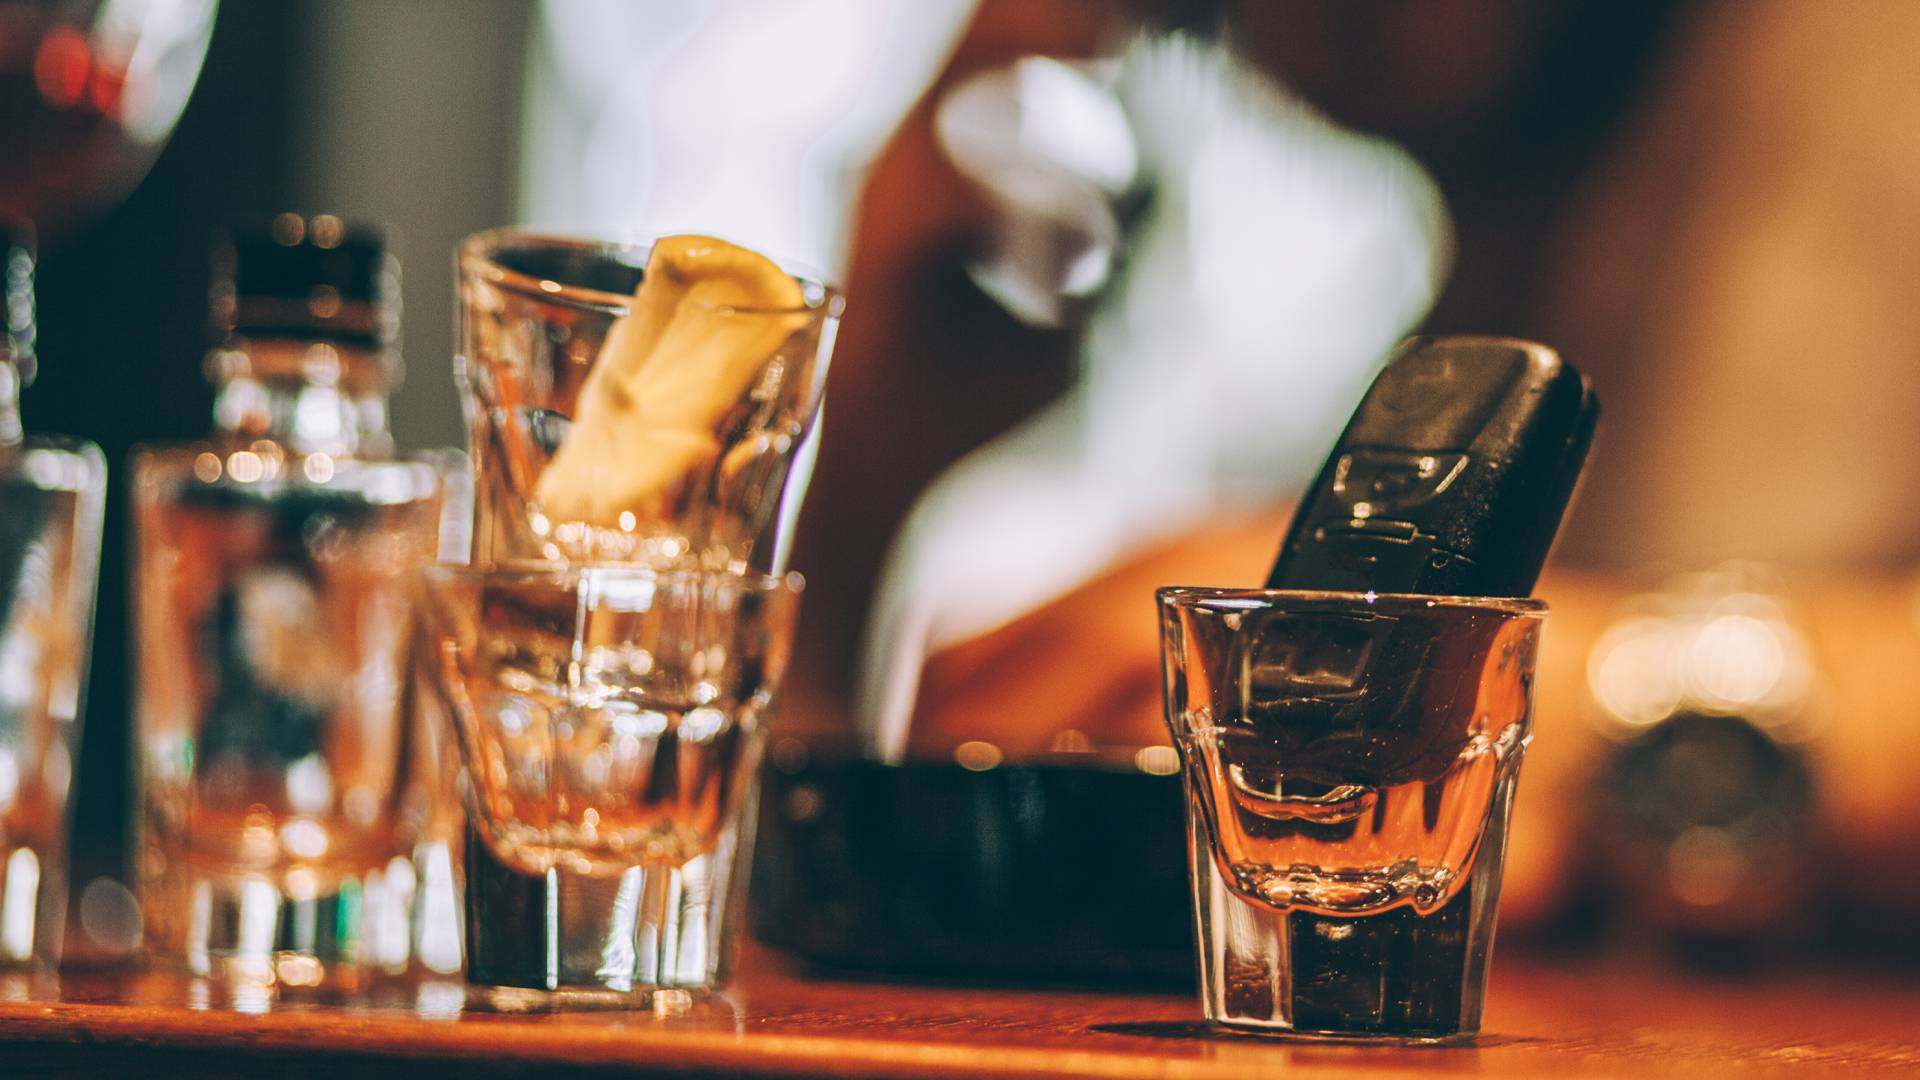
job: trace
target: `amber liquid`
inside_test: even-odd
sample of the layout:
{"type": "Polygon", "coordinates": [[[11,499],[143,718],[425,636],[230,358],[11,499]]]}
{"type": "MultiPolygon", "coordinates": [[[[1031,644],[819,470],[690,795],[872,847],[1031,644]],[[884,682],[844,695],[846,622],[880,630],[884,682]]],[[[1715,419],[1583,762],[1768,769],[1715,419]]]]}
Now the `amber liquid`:
{"type": "Polygon", "coordinates": [[[1423,916],[1439,910],[1465,883],[1488,818],[1495,786],[1507,761],[1517,759],[1522,735],[1516,722],[1496,732],[1476,732],[1460,750],[1454,764],[1437,778],[1383,785],[1318,783],[1288,779],[1266,743],[1253,733],[1223,730],[1190,742],[1190,783],[1210,805],[1210,820],[1218,822],[1216,852],[1223,871],[1242,893],[1274,905],[1332,915],[1369,914],[1407,905],[1423,916]]]}
{"type": "MultiPolygon", "coordinates": [[[[290,896],[328,895],[345,878],[380,866],[407,849],[404,834],[407,767],[403,686],[408,675],[420,568],[433,554],[439,499],[430,469],[414,464],[330,462],[327,483],[213,474],[208,455],[187,451],[145,456],[137,462],[138,711],[146,831],[142,875],[150,891],[189,874],[228,882],[265,881],[290,896]]],[[[179,916],[184,897],[152,898],[150,916],[179,916]]],[[[301,468],[297,459],[260,467],[285,473],[301,468]]]]}
{"type": "Polygon", "coordinates": [[[756,763],[761,716],[767,705],[759,658],[740,655],[723,615],[667,603],[654,596],[601,594],[583,577],[465,579],[436,586],[435,605],[456,613],[440,648],[441,678],[449,689],[468,756],[481,833],[500,860],[525,873],[543,873],[552,867],[592,876],[615,876],[637,865],[677,865],[711,851],[734,814],[756,763]]]}
{"type": "Polygon", "coordinates": [[[16,474],[0,476],[0,752],[6,756],[0,772],[0,845],[20,840],[47,842],[58,838],[71,776],[72,726],[75,722],[85,647],[86,625],[74,617],[77,588],[92,596],[93,562],[76,567],[75,544],[82,492],[38,489],[16,474]]]}

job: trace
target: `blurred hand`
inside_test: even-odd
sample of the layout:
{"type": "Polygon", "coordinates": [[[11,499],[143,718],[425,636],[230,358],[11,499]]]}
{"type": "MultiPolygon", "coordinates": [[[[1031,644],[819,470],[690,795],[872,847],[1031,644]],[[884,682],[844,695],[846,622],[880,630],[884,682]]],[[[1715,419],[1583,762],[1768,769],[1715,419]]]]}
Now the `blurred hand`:
{"type": "Polygon", "coordinates": [[[1161,669],[1153,590],[1166,585],[1257,587],[1263,583],[1289,520],[1285,513],[1269,512],[1207,525],[1119,564],[1080,588],[993,631],[931,654],[924,667],[908,743],[910,756],[944,756],[956,744],[973,739],[992,742],[1012,757],[1049,750],[1067,732],[1077,732],[1095,747],[1135,747],[1169,742],[1161,711],[1161,669]]]}
{"type": "MultiPolygon", "coordinates": [[[[1191,532],[1114,567],[1083,587],[991,632],[936,652],[926,661],[908,742],[909,756],[944,757],[961,741],[990,741],[1013,760],[1055,748],[1075,731],[1094,747],[1131,747],[1168,742],[1161,701],[1161,665],[1152,591],[1164,585],[1257,586],[1263,583],[1287,525],[1288,515],[1271,511],[1191,532]]],[[[1627,590],[1612,583],[1563,575],[1549,577],[1540,591],[1553,608],[1543,646],[1534,729],[1509,849],[1502,904],[1502,920],[1517,927],[1540,921],[1564,904],[1586,769],[1593,759],[1597,737],[1583,719],[1586,653],[1627,590]]]]}

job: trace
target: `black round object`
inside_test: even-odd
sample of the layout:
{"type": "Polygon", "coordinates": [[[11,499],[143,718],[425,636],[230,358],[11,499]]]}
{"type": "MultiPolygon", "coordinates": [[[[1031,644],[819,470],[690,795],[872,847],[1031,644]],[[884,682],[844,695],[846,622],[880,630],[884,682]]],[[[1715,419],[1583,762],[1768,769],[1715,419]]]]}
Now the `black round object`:
{"type": "Polygon", "coordinates": [[[883,763],[850,755],[819,757],[790,740],[775,748],[764,789],[751,910],[755,936],[821,967],[899,976],[1058,985],[1192,987],[1195,964],[1180,778],[1112,767],[1006,763],[975,772],[952,762],[883,763]]]}

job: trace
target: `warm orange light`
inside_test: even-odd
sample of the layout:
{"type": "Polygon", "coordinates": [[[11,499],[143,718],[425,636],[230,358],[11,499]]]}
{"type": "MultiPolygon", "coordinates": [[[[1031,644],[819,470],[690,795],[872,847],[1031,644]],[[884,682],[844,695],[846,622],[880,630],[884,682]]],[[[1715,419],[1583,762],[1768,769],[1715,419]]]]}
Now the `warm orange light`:
{"type": "Polygon", "coordinates": [[[59,108],[69,108],[77,104],[86,91],[92,66],[92,58],[86,37],[79,30],[66,26],[59,26],[50,30],[42,40],[35,54],[34,71],[36,85],[45,101],[59,108]]]}
{"type": "Polygon", "coordinates": [[[91,109],[103,116],[114,117],[122,101],[125,85],[125,59],[101,58],[93,66],[87,92],[91,109]]]}

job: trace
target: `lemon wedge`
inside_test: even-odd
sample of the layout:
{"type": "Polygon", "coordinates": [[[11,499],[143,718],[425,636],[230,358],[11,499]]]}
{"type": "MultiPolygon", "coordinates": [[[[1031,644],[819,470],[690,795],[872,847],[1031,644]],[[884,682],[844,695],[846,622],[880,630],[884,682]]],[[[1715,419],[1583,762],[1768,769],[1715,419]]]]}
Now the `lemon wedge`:
{"type": "Polygon", "coordinates": [[[664,513],[661,501],[686,476],[712,464],[722,449],[717,425],[751,388],[779,347],[807,322],[801,286],[770,259],[751,251],[707,236],[665,237],[654,244],[629,314],[613,324],[578,397],[570,429],[538,479],[534,496],[550,520],[616,528],[623,510],[646,522],[664,513]]]}

